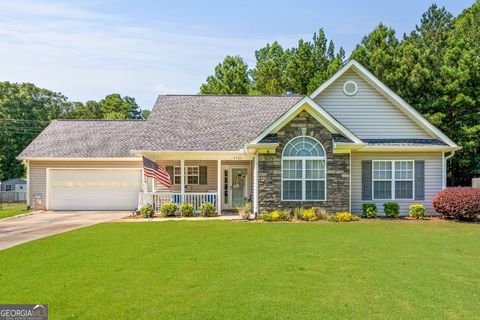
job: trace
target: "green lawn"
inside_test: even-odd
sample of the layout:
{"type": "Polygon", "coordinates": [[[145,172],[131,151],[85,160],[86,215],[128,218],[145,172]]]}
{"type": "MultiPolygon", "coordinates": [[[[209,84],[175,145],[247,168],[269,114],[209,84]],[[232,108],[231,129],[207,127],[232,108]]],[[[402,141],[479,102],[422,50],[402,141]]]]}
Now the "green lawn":
{"type": "Polygon", "coordinates": [[[0,209],[0,219],[28,212],[32,210],[27,210],[27,206],[23,203],[19,204],[14,203],[12,204],[1,204],[0,209]]]}
{"type": "Polygon", "coordinates": [[[381,221],[345,223],[252,223],[217,221],[139,223],[106,223],[36,241],[0,252],[0,303],[48,303],[51,319],[316,319],[472,319],[480,317],[480,224],[429,222],[414,223],[381,221]]]}

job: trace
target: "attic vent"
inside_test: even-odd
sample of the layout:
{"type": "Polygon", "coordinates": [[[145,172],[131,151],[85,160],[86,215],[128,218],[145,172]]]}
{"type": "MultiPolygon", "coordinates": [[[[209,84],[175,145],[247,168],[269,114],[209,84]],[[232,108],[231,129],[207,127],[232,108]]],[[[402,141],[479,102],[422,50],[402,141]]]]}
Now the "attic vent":
{"type": "Polygon", "coordinates": [[[358,90],[358,86],[357,86],[356,82],[349,80],[344,83],[343,88],[344,93],[349,96],[352,96],[356,94],[358,90]]]}

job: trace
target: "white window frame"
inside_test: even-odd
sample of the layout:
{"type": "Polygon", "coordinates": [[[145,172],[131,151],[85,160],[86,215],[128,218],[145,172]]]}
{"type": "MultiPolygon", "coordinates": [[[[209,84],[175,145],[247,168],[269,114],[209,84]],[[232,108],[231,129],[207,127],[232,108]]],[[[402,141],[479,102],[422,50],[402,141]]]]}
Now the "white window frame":
{"type": "Polygon", "coordinates": [[[405,159],[407,160],[372,160],[372,200],[380,200],[378,201],[387,200],[415,200],[415,160],[405,159]],[[398,162],[412,162],[412,179],[395,179],[395,164],[398,162]],[[373,164],[376,162],[391,162],[391,179],[375,179],[374,170],[375,165],[373,164]],[[374,186],[376,181],[390,181],[391,185],[391,198],[375,198],[375,191],[374,186]],[[412,198],[396,198],[395,182],[405,181],[412,182],[412,198]]]}
{"type": "Polygon", "coordinates": [[[326,152],[324,147],[318,140],[313,137],[304,135],[306,136],[298,136],[290,140],[285,146],[283,150],[285,150],[285,147],[292,141],[300,137],[309,138],[313,139],[320,145],[324,152],[325,156],[311,157],[306,156],[304,157],[298,157],[284,156],[282,151],[281,164],[281,201],[288,202],[323,202],[327,201],[327,165],[326,152]],[[302,160],[302,178],[298,179],[284,178],[282,173],[284,172],[283,167],[284,160],[302,160]],[[324,179],[306,179],[306,160],[324,160],[324,179]],[[302,185],[302,199],[284,199],[284,181],[301,181],[302,185]],[[323,199],[306,199],[306,181],[324,181],[324,194],[323,199]]]}
{"type": "MultiPolygon", "coordinates": [[[[184,175],[185,173],[185,184],[188,185],[199,185],[200,183],[200,175],[199,166],[185,166],[184,175]],[[197,177],[197,183],[188,183],[188,177],[197,177]],[[196,168],[197,170],[197,174],[189,174],[188,171],[189,171],[188,168],[196,168]]],[[[176,183],[176,177],[180,177],[180,182],[181,180],[181,173],[180,166],[174,166],[173,173],[173,184],[176,185],[181,185],[176,183]],[[178,167],[179,174],[177,174],[177,169],[178,167]]]]}

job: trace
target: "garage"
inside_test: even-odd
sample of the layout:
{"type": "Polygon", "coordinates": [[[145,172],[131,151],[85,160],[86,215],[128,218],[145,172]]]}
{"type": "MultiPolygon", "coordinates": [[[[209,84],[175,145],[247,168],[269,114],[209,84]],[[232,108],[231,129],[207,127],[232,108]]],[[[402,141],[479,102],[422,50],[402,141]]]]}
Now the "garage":
{"type": "Polygon", "coordinates": [[[138,203],[138,195],[141,190],[142,180],[142,169],[47,169],[47,208],[51,210],[132,210],[136,208],[138,203]]]}

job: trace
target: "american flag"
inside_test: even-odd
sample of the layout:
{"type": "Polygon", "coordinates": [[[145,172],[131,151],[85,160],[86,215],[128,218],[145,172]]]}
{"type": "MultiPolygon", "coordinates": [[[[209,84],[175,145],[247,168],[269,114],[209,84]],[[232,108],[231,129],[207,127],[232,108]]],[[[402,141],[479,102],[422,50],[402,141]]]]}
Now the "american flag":
{"type": "Polygon", "coordinates": [[[166,170],[161,167],[157,165],[157,163],[147,158],[143,157],[143,162],[144,172],[145,176],[153,178],[157,180],[163,185],[168,188],[172,188],[171,178],[169,174],[166,170]]]}

